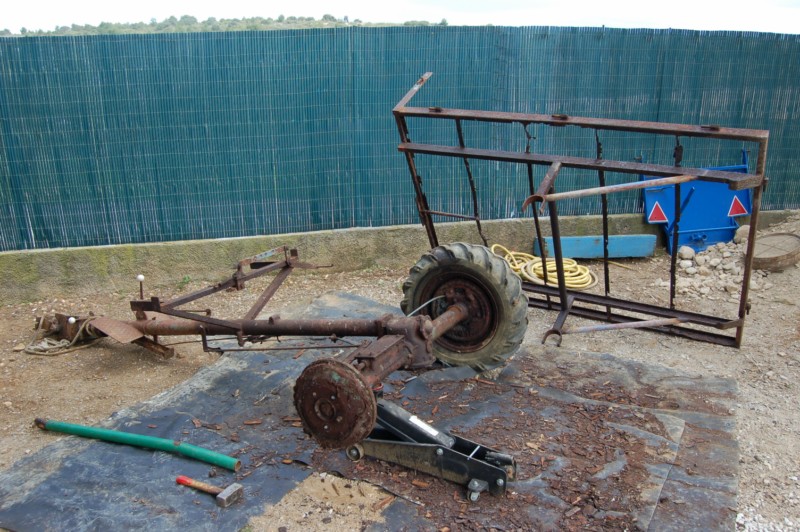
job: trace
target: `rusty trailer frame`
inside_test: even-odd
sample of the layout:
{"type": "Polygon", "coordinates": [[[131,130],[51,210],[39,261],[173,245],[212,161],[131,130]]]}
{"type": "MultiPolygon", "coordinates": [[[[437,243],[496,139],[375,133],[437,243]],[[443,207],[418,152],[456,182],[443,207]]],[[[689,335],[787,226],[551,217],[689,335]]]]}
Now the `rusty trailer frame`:
{"type": "Polygon", "coordinates": [[[400,138],[398,150],[404,154],[413,183],[419,215],[432,248],[440,245],[432,216],[474,221],[484,246],[488,243],[481,226],[475,182],[469,160],[486,160],[526,166],[530,193],[523,203],[523,209],[532,206],[536,238],[543,242],[540,218],[547,206],[553,242],[553,253],[556,265],[557,287],[523,282],[524,288],[529,294],[529,306],[559,311],[554,324],[543,336],[543,344],[552,335],[560,345],[563,333],[622,328],[640,328],[736,348],[741,346],[746,316],[750,309],[748,297],[761,196],[767,183],[765,168],[769,132],[764,130],[739,129],[710,125],[691,125],[579,117],[560,114],[550,115],[408,106],[411,100],[433,74],[429,72],[423,75],[397,104],[393,110],[400,138]],[[670,294],[668,307],[642,303],[610,296],[608,245],[609,234],[607,194],[662,184],[675,184],[675,217],[672,250],[677,250],[681,203],[680,185],[695,180],[725,183],[732,190],[752,189],[752,209],[738,312],[738,317],[731,319],[684,311],[676,308],[677,253],[673,253],[670,268],[670,294]],[[599,194],[601,199],[604,251],[605,290],[603,296],[570,290],[566,287],[557,203],[563,199],[599,194]],[[597,158],[530,153],[530,144],[524,153],[467,147],[462,124],[475,121],[501,124],[520,124],[530,140],[527,126],[537,124],[561,128],[570,127],[587,128],[595,131],[597,158]],[[469,183],[474,213],[470,215],[430,210],[415,157],[419,154],[462,159],[469,183]],[[683,152],[680,137],[736,140],[758,144],[755,175],[681,166],[683,152]],[[602,159],[602,147],[596,132],[604,130],[622,131],[675,137],[674,166],[602,159]],[[453,122],[454,145],[440,145],[412,142],[408,122],[411,117],[453,122]],[[559,193],[555,191],[559,172],[564,167],[598,172],[598,187],[559,193]],[[606,172],[659,177],[654,181],[606,185],[606,172]],[[610,323],[566,330],[564,324],[569,314],[610,323]],[[534,183],[534,166],[548,167],[537,188],[534,183]],[[641,319],[630,314],[649,316],[657,319],[641,319]],[[723,332],[734,329],[735,336],[723,332]]]}

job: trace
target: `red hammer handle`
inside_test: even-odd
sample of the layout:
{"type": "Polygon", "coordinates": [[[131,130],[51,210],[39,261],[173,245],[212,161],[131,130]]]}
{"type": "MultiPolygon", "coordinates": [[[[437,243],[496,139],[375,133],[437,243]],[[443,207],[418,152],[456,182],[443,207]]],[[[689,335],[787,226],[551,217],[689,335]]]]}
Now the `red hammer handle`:
{"type": "Polygon", "coordinates": [[[216,495],[220,494],[224,489],[216,486],[215,486],[199,481],[193,479],[189,477],[181,475],[176,478],[176,483],[187,486],[191,487],[198,490],[212,495],[216,495]]]}

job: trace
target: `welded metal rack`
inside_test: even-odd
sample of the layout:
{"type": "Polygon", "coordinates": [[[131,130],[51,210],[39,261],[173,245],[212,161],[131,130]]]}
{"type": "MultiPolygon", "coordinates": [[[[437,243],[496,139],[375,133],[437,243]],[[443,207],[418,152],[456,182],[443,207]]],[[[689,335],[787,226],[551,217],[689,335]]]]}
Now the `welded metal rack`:
{"type": "Polygon", "coordinates": [[[748,297],[761,196],[766,185],[765,170],[769,132],[763,130],[737,129],[711,125],[691,125],[577,117],[560,114],[550,115],[451,109],[443,107],[409,107],[409,103],[431,76],[430,72],[423,75],[393,109],[401,141],[398,148],[405,156],[413,183],[420,218],[432,248],[439,245],[433,216],[474,221],[483,244],[489,245],[480,224],[477,193],[470,160],[485,160],[521,165],[527,168],[529,197],[519,199],[524,209],[532,206],[537,240],[543,243],[540,217],[547,207],[553,242],[553,256],[556,266],[557,286],[523,283],[529,295],[529,306],[559,311],[554,324],[544,335],[543,341],[554,335],[560,345],[562,334],[569,332],[563,326],[569,314],[607,322],[603,325],[580,329],[627,328],[642,328],[727,346],[741,347],[745,318],[750,309],[748,297]],[[677,253],[673,253],[671,261],[669,306],[665,307],[610,297],[608,248],[609,232],[607,194],[661,185],[675,185],[675,216],[672,249],[677,250],[681,205],[680,184],[700,180],[724,183],[732,190],[752,189],[752,209],[737,318],[724,318],[680,310],[676,306],[677,253]],[[560,199],[600,195],[603,227],[605,288],[603,296],[568,289],[566,285],[557,204],[560,199]],[[430,210],[415,158],[418,154],[462,159],[469,183],[474,213],[470,215],[430,210]],[[683,151],[681,137],[735,140],[758,145],[755,174],[685,167],[681,166],[683,151]],[[631,132],[675,137],[673,166],[603,159],[597,132],[606,130],[631,132]],[[597,158],[531,153],[528,127],[533,124],[563,128],[572,127],[593,129],[597,140],[597,158]],[[526,151],[503,151],[470,147],[465,144],[464,123],[520,124],[529,140],[526,151]],[[412,142],[407,118],[449,121],[453,123],[453,146],[412,142]],[[557,178],[562,167],[596,172],[598,186],[556,193],[557,178]],[[636,181],[612,185],[606,185],[606,172],[634,176],[636,181]],[[537,187],[534,181],[534,166],[547,168],[537,187]],[[646,181],[637,180],[641,174],[657,178],[646,181]],[[735,330],[735,336],[724,332],[735,330]]]}

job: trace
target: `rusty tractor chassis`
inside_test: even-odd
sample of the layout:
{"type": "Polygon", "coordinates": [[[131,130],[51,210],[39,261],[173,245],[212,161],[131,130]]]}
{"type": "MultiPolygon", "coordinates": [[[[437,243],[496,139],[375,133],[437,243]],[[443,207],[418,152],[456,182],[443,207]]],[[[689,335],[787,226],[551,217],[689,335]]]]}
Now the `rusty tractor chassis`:
{"type": "Polygon", "coordinates": [[[431,344],[470,314],[470,301],[454,293],[446,311],[434,319],[424,315],[405,317],[390,314],[374,319],[282,319],[277,314],[261,320],[256,318],[294,268],[311,268],[316,267],[299,261],[296,250],[280,247],[251,258],[240,261],[234,274],[228,280],[168,301],[155,297],[131,301],[130,305],[136,316],[136,320],[122,321],[104,317],[73,319],[60,314],[42,326],[49,332],[69,341],[82,334],[87,338],[108,336],[122,343],[135,343],[164,356],[172,356],[172,349],[158,341],[161,336],[200,336],[205,351],[264,351],[270,348],[245,348],[246,344],[284,336],[328,337],[330,347],[350,347],[354,350],[342,359],[364,374],[364,383],[371,387],[378,385],[384,377],[399,367],[415,368],[430,366],[435,359],[431,352],[431,344]],[[230,289],[243,290],[246,282],[271,272],[278,273],[242,319],[225,319],[212,317],[210,309],[188,310],[179,308],[215,293],[230,289]],[[240,348],[219,348],[208,345],[208,337],[235,336],[240,348]],[[377,337],[376,341],[365,341],[358,344],[342,342],[343,337],[377,337]],[[265,260],[277,256],[278,260],[265,260]],[[245,272],[247,266],[253,271],[245,272]]]}
{"type": "MultiPolygon", "coordinates": [[[[308,366],[297,380],[295,388],[295,404],[307,430],[325,447],[341,447],[363,441],[370,433],[376,424],[377,406],[374,390],[379,389],[384,378],[397,369],[413,369],[429,367],[435,362],[434,343],[457,326],[478,328],[488,334],[495,334],[482,322],[493,323],[493,317],[485,309],[485,295],[479,285],[466,281],[444,286],[436,298],[442,311],[434,318],[425,314],[402,316],[390,314],[374,319],[282,319],[277,314],[261,320],[256,318],[294,268],[312,268],[316,267],[299,261],[296,250],[280,247],[241,261],[233,275],[225,281],[174,299],[162,301],[157,297],[145,298],[140,284],[140,299],[131,301],[130,305],[136,316],[135,320],[123,321],[105,317],[76,318],[58,314],[41,320],[38,327],[46,333],[73,342],[108,336],[121,343],[135,343],[168,358],[174,354],[172,348],[158,341],[163,336],[200,336],[204,350],[218,352],[337,348],[344,351],[335,357],[318,360],[308,366]],[[242,319],[224,319],[213,317],[210,309],[189,310],[184,307],[212,294],[229,289],[242,290],[247,282],[268,273],[275,273],[272,280],[242,319]],[[323,337],[321,342],[313,339],[300,346],[266,348],[245,346],[285,336],[323,337]],[[228,337],[237,339],[238,348],[221,348],[209,345],[208,337],[228,337]],[[344,337],[375,337],[357,342],[345,341],[344,337]]],[[[461,344],[469,350],[472,346],[469,339],[461,344]]]]}
{"type": "Polygon", "coordinates": [[[529,296],[529,306],[559,311],[554,324],[543,336],[543,344],[552,335],[560,345],[564,333],[615,328],[641,328],[726,346],[741,347],[745,318],[750,308],[748,297],[761,196],[768,181],[764,176],[769,132],[764,130],[736,129],[710,125],[689,125],[577,117],[560,114],[550,115],[451,109],[440,107],[409,107],[409,102],[433,74],[424,74],[398,103],[393,110],[400,138],[399,151],[404,154],[413,183],[420,220],[426,231],[431,247],[439,246],[433,216],[474,221],[484,245],[489,245],[481,227],[476,186],[469,160],[485,160],[522,165],[527,168],[529,196],[522,201],[523,210],[532,205],[536,238],[543,243],[540,216],[548,208],[558,286],[549,286],[545,268],[545,285],[522,283],[529,296]],[[732,190],[752,189],[752,209],[737,318],[728,319],[676,309],[677,252],[673,252],[670,269],[670,295],[668,308],[610,297],[608,244],[609,234],[607,194],[653,186],[672,184],[675,190],[675,213],[672,249],[677,251],[681,208],[681,183],[701,180],[725,183],[732,190]],[[557,206],[559,200],[599,194],[601,200],[604,252],[603,262],[605,285],[603,296],[569,290],[566,286],[557,206]],[[472,196],[473,213],[468,215],[430,210],[415,157],[418,154],[462,159],[472,196]],[[756,144],[758,152],[755,175],[680,166],[683,153],[680,137],[734,140],[756,144]],[[603,159],[598,132],[604,129],[675,137],[674,166],[603,159]],[[532,124],[551,126],[588,128],[595,131],[597,158],[589,158],[531,153],[530,146],[532,137],[527,128],[532,124]],[[463,124],[477,121],[500,124],[519,124],[528,141],[525,152],[511,152],[467,147],[463,124]],[[455,146],[412,142],[407,119],[411,118],[452,121],[455,146]],[[572,168],[596,172],[596,187],[556,193],[557,176],[562,168],[572,168]],[[659,179],[626,183],[619,185],[606,185],[606,172],[653,176],[659,179]],[[566,329],[564,325],[569,314],[611,323],[596,326],[566,329]],[[534,167],[545,166],[546,170],[537,187],[534,182],[534,167]],[[735,336],[719,332],[735,329],[735,336]],[[642,320],[638,315],[657,318],[642,320]]]}

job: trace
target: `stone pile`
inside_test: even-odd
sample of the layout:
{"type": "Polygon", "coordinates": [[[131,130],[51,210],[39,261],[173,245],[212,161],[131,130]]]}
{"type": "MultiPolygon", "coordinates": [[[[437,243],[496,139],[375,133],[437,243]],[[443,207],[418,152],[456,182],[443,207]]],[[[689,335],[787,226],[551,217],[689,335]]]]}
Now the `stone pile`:
{"type": "MultiPolygon", "coordinates": [[[[733,242],[718,243],[699,253],[689,246],[681,246],[678,250],[678,264],[676,282],[676,292],[691,299],[727,300],[738,301],[741,290],[744,268],[744,257],[746,253],[747,234],[750,226],[742,226],[738,230],[733,242]]],[[[761,292],[771,289],[774,285],[767,280],[769,272],[760,270],[753,270],[750,282],[750,292],[761,292]]],[[[658,280],[658,287],[669,289],[669,280],[658,280]]]]}

